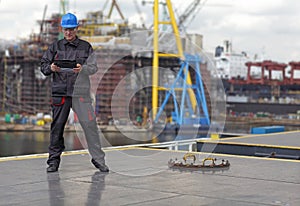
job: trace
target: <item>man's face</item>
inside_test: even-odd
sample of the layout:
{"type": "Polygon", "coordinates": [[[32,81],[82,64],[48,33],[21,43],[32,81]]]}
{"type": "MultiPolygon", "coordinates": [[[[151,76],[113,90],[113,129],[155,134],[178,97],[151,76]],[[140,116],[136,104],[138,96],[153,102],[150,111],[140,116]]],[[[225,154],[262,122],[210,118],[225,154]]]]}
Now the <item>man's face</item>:
{"type": "Polygon", "coordinates": [[[77,29],[78,31],[77,27],[73,28],[64,28],[62,29],[64,36],[67,41],[72,41],[76,39],[77,29]]]}

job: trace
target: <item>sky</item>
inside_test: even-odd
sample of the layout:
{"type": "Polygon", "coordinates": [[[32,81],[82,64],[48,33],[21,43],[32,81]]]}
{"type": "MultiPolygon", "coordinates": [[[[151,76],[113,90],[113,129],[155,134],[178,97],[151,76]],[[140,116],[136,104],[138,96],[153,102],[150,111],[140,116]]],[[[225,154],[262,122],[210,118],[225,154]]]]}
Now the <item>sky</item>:
{"type": "MultiPolygon", "coordinates": [[[[244,51],[251,57],[257,55],[262,58],[279,62],[286,63],[293,61],[300,61],[300,27],[300,0],[253,0],[249,1],[239,0],[202,0],[199,8],[195,14],[191,15],[193,18],[186,27],[187,33],[198,33],[203,35],[203,49],[207,52],[214,52],[216,46],[223,44],[224,40],[229,40],[232,44],[232,50],[239,53],[244,51]]],[[[36,20],[41,20],[43,16],[45,6],[47,5],[46,17],[50,17],[52,13],[56,13],[60,12],[60,0],[0,0],[0,39],[11,40],[17,40],[28,37],[31,33],[39,31],[39,26],[36,20]]],[[[147,26],[151,26],[153,19],[152,8],[152,4],[148,3],[142,6],[142,0],[117,0],[124,16],[132,23],[141,24],[139,10],[147,26]],[[138,2],[138,9],[133,2],[138,2]]],[[[108,13],[111,1],[105,6],[106,0],[69,0],[69,7],[68,11],[75,13],[79,19],[84,18],[87,12],[100,10],[104,9],[104,13],[108,13]]],[[[172,0],[173,6],[177,14],[182,14],[194,0],[172,0]]],[[[146,2],[152,2],[154,1],[146,0],[146,2]]],[[[116,11],[113,15],[117,15],[116,11]]]]}

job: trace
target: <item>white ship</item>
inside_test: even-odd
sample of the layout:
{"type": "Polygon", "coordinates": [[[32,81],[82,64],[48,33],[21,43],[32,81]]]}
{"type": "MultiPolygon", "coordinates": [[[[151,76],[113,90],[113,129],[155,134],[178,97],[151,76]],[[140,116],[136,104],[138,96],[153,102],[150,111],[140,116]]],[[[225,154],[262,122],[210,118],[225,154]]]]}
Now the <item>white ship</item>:
{"type": "Polygon", "coordinates": [[[227,40],[225,40],[223,46],[217,46],[215,52],[215,56],[214,58],[215,64],[218,74],[217,74],[219,78],[223,79],[242,78],[246,78],[247,74],[247,68],[245,64],[247,62],[251,60],[248,56],[246,52],[242,52],[238,53],[237,52],[233,52],[231,44],[231,42],[227,40]]]}

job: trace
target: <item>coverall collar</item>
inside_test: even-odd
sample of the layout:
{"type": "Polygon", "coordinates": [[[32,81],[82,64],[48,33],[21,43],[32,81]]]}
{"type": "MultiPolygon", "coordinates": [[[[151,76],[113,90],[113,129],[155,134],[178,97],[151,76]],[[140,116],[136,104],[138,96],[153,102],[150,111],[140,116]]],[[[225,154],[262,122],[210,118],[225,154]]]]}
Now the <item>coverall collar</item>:
{"type": "Polygon", "coordinates": [[[68,44],[73,45],[77,47],[79,43],[79,39],[76,35],[76,39],[74,41],[70,42],[65,39],[63,39],[63,41],[64,45],[68,44]]]}

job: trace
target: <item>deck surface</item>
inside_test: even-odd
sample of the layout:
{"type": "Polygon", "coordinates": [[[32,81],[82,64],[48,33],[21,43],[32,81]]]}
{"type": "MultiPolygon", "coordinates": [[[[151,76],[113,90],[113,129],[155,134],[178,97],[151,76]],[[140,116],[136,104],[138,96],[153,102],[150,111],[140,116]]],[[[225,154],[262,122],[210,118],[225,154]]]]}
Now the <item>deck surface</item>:
{"type": "MultiPolygon", "coordinates": [[[[232,206],[239,205],[243,206],[272,205],[300,205],[300,162],[296,160],[286,160],[214,154],[209,155],[219,159],[223,158],[230,161],[231,165],[228,170],[175,170],[168,168],[167,163],[170,158],[182,158],[185,153],[166,150],[159,150],[140,148],[130,148],[126,149],[116,149],[106,150],[106,159],[111,171],[107,174],[98,172],[90,163],[90,158],[86,151],[69,152],[64,154],[59,171],[55,173],[46,174],[46,161],[47,155],[25,156],[4,158],[0,158],[0,205],[29,205],[33,206],[48,205],[54,206],[65,205],[156,205],[213,205],[232,206]]],[[[195,153],[200,160],[210,154],[195,153]]]]}

